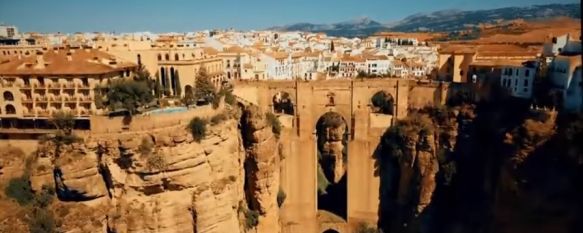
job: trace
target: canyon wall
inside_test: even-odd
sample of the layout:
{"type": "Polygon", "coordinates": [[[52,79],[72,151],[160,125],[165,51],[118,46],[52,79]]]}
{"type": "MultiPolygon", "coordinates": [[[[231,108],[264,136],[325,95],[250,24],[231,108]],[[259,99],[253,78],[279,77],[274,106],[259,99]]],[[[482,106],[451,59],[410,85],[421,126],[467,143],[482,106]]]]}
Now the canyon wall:
{"type": "Polygon", "coordinates": [[[280,233],[279,208],[277,201],[277,196],[280,189],[280,157],[278,136],[274,134],[272,126],[274,122],[270,122],[265,113],[259,107],[253,106],[249,106],[243,113],[241,120],[241,130],[247,155],[245,162],[246,178],[247,183],[245,189],[249,206],[247,207],[252,211],[257,211],[259,214],[258,222],[256,228],[256,233],[280,233]]]}
{"type": "Polygon", "coordinates": [[[119,233],[170,232],[195,232],[199,233],[246,232],[242,223],[244,216],[240,212],[240,205],[245,202],[245,193],[243,192],[245,155],[238,127],[238,119],[231,119],[209,127],[205,138],[199,142],[195,141],[190,133],[182,125],[154,133],[129,133],[85,138],[83,142],[68,144],[60,144],[50,141],[42,143],[30,165],[30,182],[33,190],[37,193],[45,187],[54,187],[59,201],[52,204],[52,208],[68,210],[54,213],[60,228],[65,232],[115,232],[119,233]]]}

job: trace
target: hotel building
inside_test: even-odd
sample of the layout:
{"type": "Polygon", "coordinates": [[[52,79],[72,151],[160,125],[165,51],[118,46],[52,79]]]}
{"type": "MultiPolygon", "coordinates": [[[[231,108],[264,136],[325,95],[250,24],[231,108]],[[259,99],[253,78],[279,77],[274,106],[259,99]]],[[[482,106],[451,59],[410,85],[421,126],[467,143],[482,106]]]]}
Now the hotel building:
{"type": "Polygon", "coordinates": [[[94,101],[95,96],[94,89],[99,86],[106,86],[110,80],[119,78],[132,77],[137,65],[133,63],[123,62],[111,55],[94,49],[76,47],[46,47],[31,53],[21,55],[3,56],[0,60],[0,130],[9,129],[41,129],[49,127],[47,120],[54,114],[61,111],[73,114],[81,124],[80,128],[89,128],[89,115],[101,113],[94,101]]]}

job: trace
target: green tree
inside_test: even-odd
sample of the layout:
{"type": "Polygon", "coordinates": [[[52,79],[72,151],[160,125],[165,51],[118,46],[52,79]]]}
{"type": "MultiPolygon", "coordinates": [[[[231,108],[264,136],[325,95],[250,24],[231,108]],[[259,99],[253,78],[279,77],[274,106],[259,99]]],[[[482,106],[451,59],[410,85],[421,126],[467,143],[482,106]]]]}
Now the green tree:
{"type": "Polygon", "coordinates": [[[366,78],[370,76],[364,71],[359,71],[357,77],[358,78],[366,78]]]}
{"type": "Polygon", "coordinates": [[[130,114],[134,114],[138,112],[138,108],[143,106],[151,102],[154,98],[150,89],[146,81],[137,81],[129,79],[122,79],[113,81],[108,90],[107,94],[108,106],[110,110],[119,110],[122,108],[124,108],[130,112],[130,114]]]}
{"type": "Polygon", "coordinates": [[[160,82],[160,79],[157,74],[156,77],[154,86],[154,90],[155,96],[156,98],[160,98],[162,93],[162,86],[160,82]]]}
{"type": "Polygon", "coordinates": [[[216,95],[215,85],[211,82],[211,79],[207,72],[205,68],[201,68],[196,78],[195,85],[195,89],[194,94],[196,99],[204,99],[209,102],[212,102],[216,95]]]}
{"type": "Polygon", "coordinates": [[[73,115],[69,112],[66,112],[60,111],[56,113],[55,113],[50,121],[53,126],[62,132],[66,135],[71,135],[75,124],[75,120],[73,115]]]}
{"type": "Polygon", "coordinates": [[[335,52],[335,50],[334,41],[331,41],[330,50],[331,52],[335,52]]]}
{"type": "Polygon", "coordinates": [[[148,70],[141,64],[140,64],[137,69],[135,73],[134,80],[139,81],[149,81],[151,78],[151,76],[148,70]]]}

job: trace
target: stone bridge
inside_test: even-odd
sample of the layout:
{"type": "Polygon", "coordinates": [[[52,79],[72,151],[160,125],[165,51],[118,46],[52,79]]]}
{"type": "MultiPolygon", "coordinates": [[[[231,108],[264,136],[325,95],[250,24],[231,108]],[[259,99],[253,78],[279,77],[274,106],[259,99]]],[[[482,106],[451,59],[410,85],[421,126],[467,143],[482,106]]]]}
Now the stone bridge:
{"type": "Polygon", "coordinates": [[[275,111],[274,99],[281,97],[282,92],[292,101],[293,112],[279,115],[284,127],[281,138],[285,158],[282,162],[280,186],[287,196],[280,212],[283,228],[282,232],[295,232],[318,233],[327,232],[350,233],[355,226],[361,223],[376,224],[378,219],[379,199],[379,178],[375,170],[374,152],[384,131],[396,120],[406,117],[409,109],[445,103],[449,85],[436,83],[421,83],[412,80],[392,79],[366,79],[362,80],[332,80],[308,82],[298,81],[275,81],[241,82],[235,83],[234,93],[241,103],[258,105],[268,111],[275,111]],[[319,118],[327,112],[334,112],[340,114],[347,124],[348,131],[346,177],[346,199],[338,205],[346,205],[346,217],[340,217],[326,211],[318,210],[317,177],[317,165],[316,124],[319,118]],[[394,99],[392,114],[377,114],[372,111],[371,97],[382,90],[394,99]]]}

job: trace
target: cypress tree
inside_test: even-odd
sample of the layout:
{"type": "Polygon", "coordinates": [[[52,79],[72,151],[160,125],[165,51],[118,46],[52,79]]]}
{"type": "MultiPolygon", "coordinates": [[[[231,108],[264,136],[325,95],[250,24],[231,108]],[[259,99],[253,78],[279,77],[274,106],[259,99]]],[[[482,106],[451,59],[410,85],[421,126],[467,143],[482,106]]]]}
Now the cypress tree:
{"type": "Polygon", "coordinates": [[[154,92],[156,97],[159,98],[161,97],[162,87],[161,82],[160,84],[160,79],[157,75],[156,77],[154,89],[154,92]]]}

